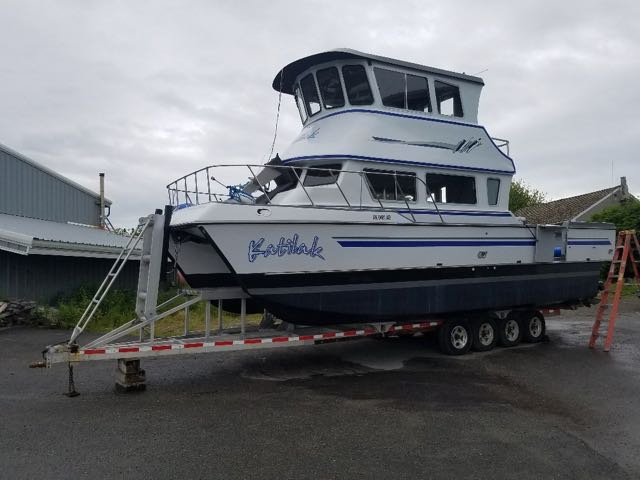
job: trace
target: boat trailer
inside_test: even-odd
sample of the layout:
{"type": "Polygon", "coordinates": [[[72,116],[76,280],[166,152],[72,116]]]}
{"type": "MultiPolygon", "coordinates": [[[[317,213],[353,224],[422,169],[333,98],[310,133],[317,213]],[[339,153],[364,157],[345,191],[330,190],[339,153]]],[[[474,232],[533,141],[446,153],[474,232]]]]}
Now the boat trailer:
{"type": "Polygon", "coordinates": [[[435,329],[443,323],[439,320],[433,320],[401,324],[388,322],[327,327],[301,327],[283,323],[279,329],[252,329],[247,333],[246,306],[247,295],[239,288],[229,288],[194,290],[182,290],[174,297],[158,305],[158,294],[164,259],[168,216],[157,210],[154,214],[141,218],[138,226],[133,232],[75,327],[68,342],[48,346],[42,351],[43,361],[33,363],[30,367],[51,367],[55,364],[67,363],[69,371],[69,387],[66,395],[75,397],[74,367],[81,362],[107,360],[117,360],[116,389],[120,391],[137,391],[145,389],[145,372],[140,367],[140,359],[177,355],[187,355],[310,345],[375,336],[385,336],[416,333],[435,329]],[[138,250],[140,255],[140,267],[136,297],[136,318],[83,345],[77,341],[93,317],[132,253],[138,250]],[[185,313],[183,335],[166,338],[155,337],[156,323],[181,311],[185,313]],[[240,299],[240,328],[223,329],[223,301],[240,299]],[[204,331],[195,331],[190,328],[190,307],[200,302],[205,302],[205,318],[204,331]],[[212,325],[212,301],[217,303],[217,325],[212,325]]]}
{"type": "MultiPolygon", "coordinates": [[[[158,210],[153,214],[141,218],[138,226],[133,232],[75,327],[68,342],[47,346],[42,353],[44,361],[32,363],[31,368],[42,367],[49,368],[59,363],[68,364],[69,380],[67,395],[71,397],[79,395],[75,388],[74,367],[80,363],[90,361],[117,360],[116,390],[125,392],[145,390],[145,371],[140,368],[140,359],[177,355],[185,355],[315,345],[344,340],[401,335],[407,335],[436,330],[444,324],[444,320],[438,319],[401,323],[393,322],[382,322],[363,324],[342,324],[331,327],[302,327],[284,323],[277,328],[247,330],[246,315],[247,294],[239,288],[223,288],[180,291],[177,295],[161,304],[157,304],[161,275],[166,254],[167,234],[170,214],[158,210]],[[140,266],[136,298],[135,318],[92,341],[81,346],[78,340],[95,314],[123,267],[134,251],[140,254],[140,266]],[[156,323],[181,311],[185,312],[183,335],[166,338],[156,337],[156,323]],[[223,301],[240,299],[240,326],[232,329],[223,329],[223,301]],[[194,331],[190,326],[189,308],[200,302],[205,302],[204,331],[194,331]],[[217,303],[217,325],[212,326],[212,301],[217,303]]],[[[545,316],[560,314],[560,308],[543,309],[545,316]]],[[[506,316],[508,311],[494,313],[499,316],[506,316]]]]}

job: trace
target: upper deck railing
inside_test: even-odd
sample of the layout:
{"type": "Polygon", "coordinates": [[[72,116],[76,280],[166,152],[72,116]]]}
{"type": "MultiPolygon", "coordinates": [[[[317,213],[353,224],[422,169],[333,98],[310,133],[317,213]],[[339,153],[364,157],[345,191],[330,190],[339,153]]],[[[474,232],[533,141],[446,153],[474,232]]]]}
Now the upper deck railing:
{"type": "Polygon", "coordinates": [[[377,209],[397,211],[399,204],[403,204],[412,221],[416,222],[410,203],[415,199],[403,191],[398,178],[407,177],[415,180],[423,186],[442,222],[444,222],[432,193],[428,189],[426,182],[417,176],[399,173],[354,171],[319,167],[279,165],[214,165],[202,168],[179,178],[167,185],[170,205],[178,209],[213,202],[231,202],[245,204],[257,204],[278,205],[277,194],[300,187],[306,199],[305,204],[309,206],[341,206],[351,209],[377,209]],[[302,179],[302,173],[315,171],[336,176],[336,181],[325,185],[337,187],[337,202],[330,203],[314,201],[313,186],[305,185],[302,179]],[[367,174],[392,177],[394,185],[400,195],[394,200],[379,198],[375,193],[367,174]],[[357,202],[346,193],[339,181],[338,175],[356,176],[361,187],[357,202]],[[237,179],[238,169],[245,167],[249,173],[248,182],[243,185],[235,185],[224,181],[224,177],[212,175],[229,168],[237,179]],[[288,175],[292,182],[292,188],[285,190],[268,187],[283,173],[288,175]],[[369,191],[371,200],[363,197],[362,191],[369,191]],[[257,198],[252,195],[256,192],[260,193],[257,198]]]}
{"type": "Polygon", "coordinates": [[[491,137],[491,139],[499,149],[504,150],[507,156],[510,156],[509,149],[509,140],[493,137],[491,137]]]}

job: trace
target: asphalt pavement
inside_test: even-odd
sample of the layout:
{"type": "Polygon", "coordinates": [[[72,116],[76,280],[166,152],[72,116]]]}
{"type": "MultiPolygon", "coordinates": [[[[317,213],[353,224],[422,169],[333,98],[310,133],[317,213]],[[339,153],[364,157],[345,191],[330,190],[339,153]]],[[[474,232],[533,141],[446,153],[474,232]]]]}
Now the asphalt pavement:
{"type": "Polygon", "coordinates": [[[70,332],[41,329],[15,328],[0,332],[0,478],[14,479],[123,478],[324,479],[345,478],[586,479],[640,479],[640,301],[624,305],[611,353],[586,348],[595,309],[585,308],[548,320],[548,342],[453,358],[439,354],[431,338],[368,339],[309,347],[174,357],[142,361],[147,373],[147,392],[134,394],[114,393],[115,362],[90,362],[77,367],[76,382],[80,397],[65,398],[67,367],[33,370],[26,367],[38,358],[42,346],[67,339],[70,332]]]}

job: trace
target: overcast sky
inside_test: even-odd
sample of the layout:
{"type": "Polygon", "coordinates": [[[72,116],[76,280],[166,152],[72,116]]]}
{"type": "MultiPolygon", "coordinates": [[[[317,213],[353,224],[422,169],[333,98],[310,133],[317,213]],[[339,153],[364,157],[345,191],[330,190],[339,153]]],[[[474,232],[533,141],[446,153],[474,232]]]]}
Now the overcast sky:
{"type": "MultiPolygon", "coordinates": [[[[640,168],[635,150],[640,136],[640,27],[640,2],[567,2],[415,1],[284,2],[158,1],[56,1],[4,0],[0,12],[0,142],[96,191],[99,171],[106,172],[108,197],[113,200],[112,221],[119,226],[134,225],[137,218],[166,203],[165,185],[178,176],[212,163],[263,163],[270,151],[278,98],[270,83],[281,67],[297,58],[341,46],[481,76],[485,81],[478,118],[492,136],[510,139],[518,177],[547,193],[553,199],[613,186],[626,174],[632,193],[640,194],[640,168]]],[[[302,127],[291,97],[284,95],[276,151],[282,152],[302,127]]]]}

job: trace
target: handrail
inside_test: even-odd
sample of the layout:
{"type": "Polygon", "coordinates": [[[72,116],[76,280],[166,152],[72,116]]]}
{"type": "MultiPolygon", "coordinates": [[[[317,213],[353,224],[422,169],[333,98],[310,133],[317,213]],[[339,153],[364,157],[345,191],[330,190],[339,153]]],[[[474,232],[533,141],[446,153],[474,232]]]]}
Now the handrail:
{"type": "MultiPolygon", "coordinates": [[[[249,185],[253,185],[252,190],[262,192],[267,204],[274,204],[266,183],[260,180],[260,174],[255,172],[254,168],[265,168],[292,172],[294,176],[312,207],[316,205],[310,193],[302,181],[300,171],[318,171],[352,175],[360,176],[360,184],[366,184],[372,202],[377,202],[380,209],[396,211],[398,205],[390,205],[374,194],[374,190],[366,171],[358,170],[329,169],[321,167],[282,165],[269,165],[247,164],[243,165],[227,164],[219,164],[205,167],[178,178],[167,185],[169,201],[172,206],[181,208],[187,206],[234,200],[244,203],[251,203],[251,195],[242,190],[249,185]],[[226,185],[217,178],[211,175],[211,170],[223,168],[241,168],[245,167],[250,171],[249,183],[244,185],[226,185]],[[220,193],[213,190],[215,185],[228,188],[230,192],[220,193]]],[[[437,204],[425,181],[417,175],[394,172],[375,171],[375,175],[393,177],[394,183],[401,198],[392,200],[404,203],[411,218],[405,217],[412,222],[417,222],[412,208],[398,181],[398,177],[408,177],[420,183],[424,188],[428,197],[432,202],[441,222],[445,223],[437,204]]],[[[359,206],[353,204],[337,180],[335,185],[347,208],[365,208],[369,209],[374,205],[368,205],[368,200],[363,200],[361,192],[359,206]]]]}
{"type": "Polygon", "coordinates": [[[397,176],[394,176],[395,185],[400,191],[401,196],[403,199],[411,216],[414,223],[416,222],[415,216],[414,215],[408,203],[407,197],[404,193],[398,181],[397,176]]]}
{"type": "Polygon", "coordinates": [[[491,139],[499,149],[501,149],[506,146],[506,155],[508,156],[510,155],[509,150],[510,144],[509,140],[504,139],[495,137],[491,137],[491,139]]]}

